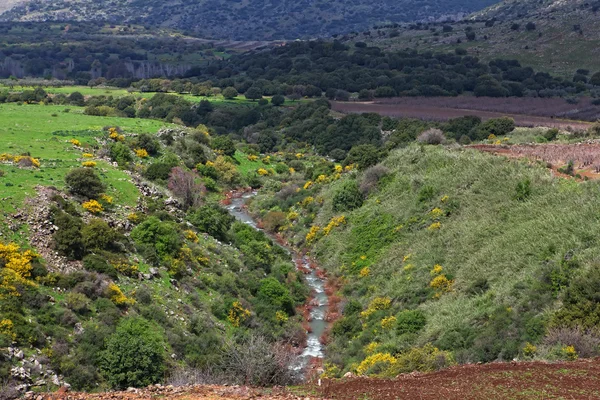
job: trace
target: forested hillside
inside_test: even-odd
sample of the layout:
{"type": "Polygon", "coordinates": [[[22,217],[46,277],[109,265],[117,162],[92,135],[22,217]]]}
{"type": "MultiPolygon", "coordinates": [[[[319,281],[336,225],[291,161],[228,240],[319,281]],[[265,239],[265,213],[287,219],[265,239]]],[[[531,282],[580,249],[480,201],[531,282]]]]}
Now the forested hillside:
{"type": "Polygon", "coordinates": [[[378,23],[410,21],[422,19],[433,19],[449,16],[455,17],[479,10],[496,2],[498,0],[457,0],[445,1],[437,0],[417,1],[411,0],[370,2],[362,0],[352,2],[340,1],[261,1],[253,0],[248,2],[219,0],[215,1],[193,1],[189,0],[169,1],[144,1],[124,2],[111,0],[97,1],[84,0],[74,1],[49,1],[35,0],[26,2],[1,15],[3,20],[24,21],[104,21],[114,23],[130,23],[173,28],[192,32],[196,35],[207,38],[223,38],[244,40],[288,39],[309,38],[362,30],[378,23]]]}

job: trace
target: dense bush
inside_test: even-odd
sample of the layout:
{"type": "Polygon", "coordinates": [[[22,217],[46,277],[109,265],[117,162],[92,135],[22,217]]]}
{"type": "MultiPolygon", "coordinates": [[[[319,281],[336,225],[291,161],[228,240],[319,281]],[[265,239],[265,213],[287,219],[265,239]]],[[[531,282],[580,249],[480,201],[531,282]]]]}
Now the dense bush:
{"type": "Polygon", "coordinates": [[[101,193],[105,192],[105,187],[100,178],[94,170],[89,168],[74,168],[66,175],[65,180],[67,187],[70,193],[92,199],[97,199],[101,193]]]}
{"type": "Polygon", "coordinates": [[[101,370],[108,383],[115,389],[125,389],[129,387],[144,387],[161,381],[165,368],[165,361],[164,339],[158,328],[152,325],[147,321],[138,317],[130,317],[122,320],[117,327],[116,331],[106,340],[106,348],[101,355],[101,370]]]}
{"type": "Polygon", "coordinates": [[[343,183],[343,184],[334,194],[332,200],[332,207],[335,212],[350,211],[362,206],[363,202],[363,196],[355,180],[350,180],[343,183]]]}
{"type": "Polygon", "coordinates": [[[235,219],[223,208],[215,204],[208,204],[193,210],[194,211],[188,214],[188,219],[198,231],[207,233],[217,239],[225,242],[228,238],[228,232],[235,219]]]}

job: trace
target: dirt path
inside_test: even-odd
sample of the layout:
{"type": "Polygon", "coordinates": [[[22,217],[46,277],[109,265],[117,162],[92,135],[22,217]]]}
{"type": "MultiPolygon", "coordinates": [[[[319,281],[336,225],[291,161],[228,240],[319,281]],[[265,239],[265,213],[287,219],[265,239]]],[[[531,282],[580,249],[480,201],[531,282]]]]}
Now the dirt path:
{"type": "Polygon", "coordinates": [[[425,101],[421,104],[402,103],[398,104],[388,104],[372,102],[342,102],[332,101],[332,110],[343,113],[377,113],[384,116],[395,117],[416,118],[428,120],[446,121],[447,120],[468,115],[476,115],[480,117],[484,120],[506,116],[513,118],[518,126],[532,127],[535,126],[552,127],[563,129],[586,130],[592,125],[589,122],[560,119],[542,116],[531,115],[464,108],[454,108],[429,104],[425,101]]]}

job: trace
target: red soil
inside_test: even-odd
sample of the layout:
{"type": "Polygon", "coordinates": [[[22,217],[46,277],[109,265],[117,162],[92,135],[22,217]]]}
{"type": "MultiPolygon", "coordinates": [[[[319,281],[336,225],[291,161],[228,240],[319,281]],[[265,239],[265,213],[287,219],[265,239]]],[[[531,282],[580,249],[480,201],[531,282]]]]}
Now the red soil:
{"type": "Polygon", "coordinates": [[[323,397],[334,399],[358,399],[362,398],[387,400],[400,399],[439,400],[519,399],[600,399],[600,359],[573,362],[547,363],[538,362],[506,363],[496,363],[481,365],[464,365],[437,372],[424,374],[408,374],[389,380],[358,378],[325,382],[320,390],[323,397]]]}

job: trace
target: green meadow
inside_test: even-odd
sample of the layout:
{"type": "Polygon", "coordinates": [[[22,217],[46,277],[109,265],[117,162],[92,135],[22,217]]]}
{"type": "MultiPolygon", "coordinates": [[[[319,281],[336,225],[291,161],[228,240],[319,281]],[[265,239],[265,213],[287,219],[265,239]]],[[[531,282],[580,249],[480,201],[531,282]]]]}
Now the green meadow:
{"type": "MultiPolygon", "coordinates": [[[[26,197],[34,196],[36,185],[51,185],[60,188],[64,186],[64,176],[70,169],[80,165],[83,160],[81,150],[77,148],[69,141],[76,138],[88,152],[93,153],[98,144],[96,139],[104,134],[103,127],[119,126],[127,133],[154,133],[166,123],[154,120],[88,116],[84,115],[82,107],[3,104],[0,108],[0,153],[7,153],[15,155],[28,154],[40,160],[41,165],[39,169],[22,169],[10,164],[0,164],[0,168],[5,174],[0,179],[0,198],[5,199],[0,204],[0,211],[4,214],[13,212],[21,206],[26,197]]],[[[109,186],[108,194],[114,197],[116,203],[124,205],[135,205],[138,195],[137,190],[124,172],[105,162],[99,161],[96,167],[109,186]]]]}

